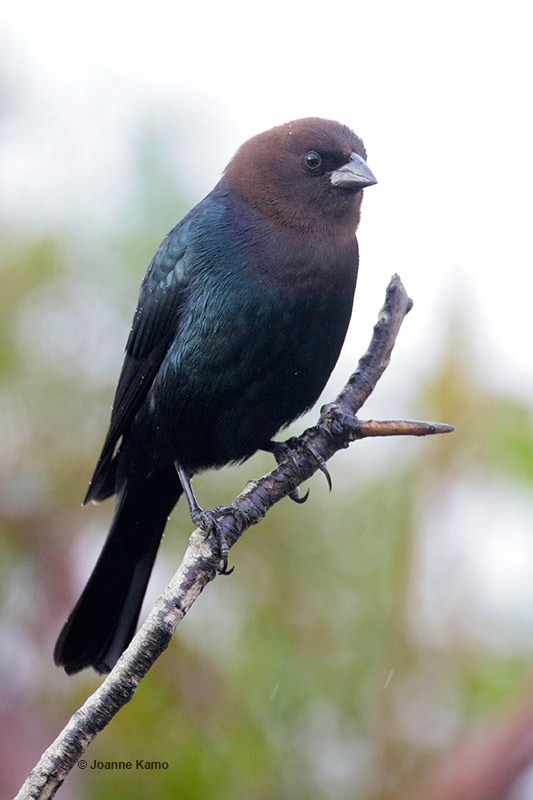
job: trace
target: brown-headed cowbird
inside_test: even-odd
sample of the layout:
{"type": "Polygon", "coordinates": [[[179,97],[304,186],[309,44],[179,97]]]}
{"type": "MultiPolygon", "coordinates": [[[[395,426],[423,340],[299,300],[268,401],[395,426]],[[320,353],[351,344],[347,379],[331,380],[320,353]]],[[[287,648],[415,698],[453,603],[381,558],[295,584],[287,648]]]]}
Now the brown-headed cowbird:
{"type": "Polygon", "coordinates": [[[205,469],[243,461],[259,449],[276,450],[271,440],[275,433],[311,407],[318,398],[339,356],[350,318],[358,266],[357,232],[363,188],[377,182],[367,165],[364,144],[349,128],[334,121],[310,117],[281,125],[244,142],[211,193],[167,235],[150,264],[142,284],[114,402],[109,431],[85,501],[101,501],[116,493],[116,509],[107,540],[81,597],[61,631],[54,652],[55,661],[70,674],[90,665],[100,672],[109,671],[132,638],[157,550],[167,519],[185,487],[193,512],[195,503],[188,478],[205,469]]]}

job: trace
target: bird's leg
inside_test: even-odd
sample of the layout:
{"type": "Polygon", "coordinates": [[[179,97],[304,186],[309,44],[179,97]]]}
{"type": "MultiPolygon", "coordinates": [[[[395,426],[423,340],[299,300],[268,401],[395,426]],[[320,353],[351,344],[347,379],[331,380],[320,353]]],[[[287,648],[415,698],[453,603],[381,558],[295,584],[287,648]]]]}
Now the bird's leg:
{"type": "Polygon", "coordinates": [[[196,499],[191,483],[189,474],[178,462],[174,462],[176,470],[184,491],[188,504],[192,521],[197,526],[209,536],[214,536],[217,542],[219,553],[220,563],[217,569],[218,573],[224,575],[230,575],[234,568],[228,569],[229,548],[223,531],[216,517],[226,513],[234,513],[234,509],[230,506],[228,507],[220,506],[211,511],[206,511],[201,508],[196,499]]]}
{"type": "MultiPolygon", "coordinates": [[[[319,470],[325,475],[330,492],[332,489],[332,480],[324,458],[317,452],[311,444],[302,445],[294,437],[284,442],[271,441],[261,449],[272,452],[279,465],[284,459],[291,459],[293,452],[300,449],[309,452],[317,462],[319,470]]],[[[309,489],[303,497],[299,496],[298,488],[288,495],[293,501],[300,503],[304,503],[309,497],[309,489]]]]}

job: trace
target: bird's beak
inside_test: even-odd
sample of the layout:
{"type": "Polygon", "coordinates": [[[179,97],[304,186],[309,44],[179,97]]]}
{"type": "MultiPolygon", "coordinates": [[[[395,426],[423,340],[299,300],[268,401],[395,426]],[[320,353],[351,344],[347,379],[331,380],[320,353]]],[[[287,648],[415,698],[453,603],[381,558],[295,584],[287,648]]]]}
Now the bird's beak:
{"type": "Polygon", "coordinates": [[[352,152],[350,159],[346,164],[331,173],[330,179],[333,186],[352,189],[361,189],[376,184],[377,180],[363,158],[356,153],[352,152]]]}

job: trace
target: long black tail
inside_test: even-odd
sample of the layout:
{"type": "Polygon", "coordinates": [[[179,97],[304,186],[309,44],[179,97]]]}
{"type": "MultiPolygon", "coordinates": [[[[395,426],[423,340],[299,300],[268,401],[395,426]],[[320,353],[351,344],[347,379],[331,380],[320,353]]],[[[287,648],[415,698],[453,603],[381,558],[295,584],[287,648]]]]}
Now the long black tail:
{"type": "Polygon", "coordinates": [[[54,652],[55,664],[64,667],[68,675],[90,666],[102,673],[110,671],[134,635],[145,592],[167,519],[183,490],[175,473],[149,479],[141,484],[132,485],[128,481],[118,494],[115,513],[105,545],[81,596],[59,635],[54,652]]]}

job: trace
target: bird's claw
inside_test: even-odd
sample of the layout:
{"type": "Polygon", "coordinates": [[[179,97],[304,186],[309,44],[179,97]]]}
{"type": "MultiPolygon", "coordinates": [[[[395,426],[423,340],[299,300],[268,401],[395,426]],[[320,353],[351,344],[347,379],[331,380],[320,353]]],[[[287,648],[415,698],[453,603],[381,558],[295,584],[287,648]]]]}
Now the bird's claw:
{"type": "Polygon", "coordinates": [[[310,491],[308,488],[306,492],[302,497],[299,492],[298,486],[294,491],[288,494],[288,497],[294,502],[298,504],[303,504],[307,501],[309,497],[310,491]]]}
{"type": "Polygon", "coordinates": [[[304,449],[307,449],[313,456],[316,460],[318,464],[318,468],[325,476],[328,486],[330,493],[333,487],[331,476],[327,467],[327,463],[325,459],[315,450],[311,444],[304,445],[304,449]]]}

